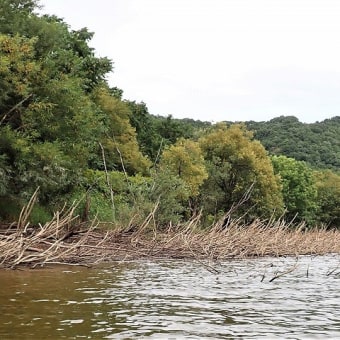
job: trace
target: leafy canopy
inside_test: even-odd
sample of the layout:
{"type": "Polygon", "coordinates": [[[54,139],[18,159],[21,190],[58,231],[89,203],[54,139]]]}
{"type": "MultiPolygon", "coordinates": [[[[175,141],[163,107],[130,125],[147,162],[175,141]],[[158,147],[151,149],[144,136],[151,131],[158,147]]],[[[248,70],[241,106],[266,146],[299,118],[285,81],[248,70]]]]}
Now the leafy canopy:
{"type": "Polygon", "coordinates": [[[208,212],[212,214],[219,211],[226,212],[236,203],[240,201],[246,192],[252,187],[252,192],[249,199],[242,208],[243,211],[250,208],[255,215],[263,215],[267,217],[274,213],[279,214],[282,210],[282,200],[278,178],[274,174],[273,168],[267,153],[264,148],[259,142],[252,139],[252,133],[246,130],[243,125],[233,125],[229,127],[225,124],[221,123],[212,128],[208,133],[199,140],[207,165],[209,176],[203,187],[202,200],[208,212]]]}

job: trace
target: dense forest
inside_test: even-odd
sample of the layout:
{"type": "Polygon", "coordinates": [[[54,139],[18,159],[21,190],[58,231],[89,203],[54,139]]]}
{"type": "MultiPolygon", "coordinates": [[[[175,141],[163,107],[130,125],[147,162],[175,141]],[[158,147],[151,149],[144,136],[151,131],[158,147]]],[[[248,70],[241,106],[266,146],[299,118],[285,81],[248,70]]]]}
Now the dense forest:
{"type": "Polygon", "coordinates": [[[208,227],[227,213],[246,222],[256,219],[284,218],[288,221],[306,222],[306,226],[340,227],[340,143],[339,139],[340,123],[339,117],[313,124],[302,124],[294,117],[280,117],[267,122],[253,122],[239,123],[223,122],[215,124],[188,119],[180,120],[169,117],[149,115],[146,103],[123,100],[123,90],[109,85],[105,76],[113,70],[113,62],[107,58],[99,58],[88,44],[94,34],[86,28],[74,31],[61,19],[54,15],[38,15],[38,0],[1,0],[0,8],[0,220],[13,221],[18,218],[21,207],[39,187],[39,199],[32,213],[32,223],[38,223],[49,219],[53,212],[74,201],[78,202],[78,212],[83,220],[97,218],[108,226],[141,223],[152,210],[158,227],[163,228],[201,214],[202,226],[208,227]]]}
{"type": "Polygon", "coordinates": [[[282,154],[300,161],[304,161],[314,168],[319,168],[332,169],[336,171],[340,171],[340,116],[334,117],[323,121],[310,124],[303,123],[293,116],[282,116],[273,119],[267,122],[253,122],[255,121],[246,122],[247,128],[254,131],[254,137],[260,141],[270,153],[278,155],[282,154]]]}
{"type": "MultiPolygon", "coordinates": [[[[260,122],[250,121],[243,122],[248,129],[254,133],[254,138],[260,141],[266,149],[272,155],[284,155],[309,164],[313,169],[331,169],[336,172],[340,172],[340,115],[320,122],[310,123],[303,123],[293,116],[281,116],[268,121],[264,121],[260,122]]],[[[171,143],[170,135],[190,138],[194,137],[195,131],[205,129],[211,126],[211,122],[205,122],[189,119],[175,119],[171,117],[153,116],[149,115],[151,120],[155,123],[151,124],[157,132],[157,136],[161,135],[164,140],[168,140],[171,143]],[[170,128],[164,130],[157,128],[162,125],[166,126],[167,120],[170,128]]],[[[235,122],[225,121],[229,126],[235,122]]]]}

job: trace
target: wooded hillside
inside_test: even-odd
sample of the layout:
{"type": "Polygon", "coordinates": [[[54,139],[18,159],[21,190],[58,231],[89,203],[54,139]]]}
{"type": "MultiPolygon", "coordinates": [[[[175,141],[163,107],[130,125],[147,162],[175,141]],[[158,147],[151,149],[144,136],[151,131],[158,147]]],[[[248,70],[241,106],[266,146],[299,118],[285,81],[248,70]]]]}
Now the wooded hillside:
{"type": "Polygon", "coordinates": [[[253,122],[255,121],[246,122],[247,127],[254,132],[254,137],[260,141],[270,153],[278,155],[285,155],[301,161],[305,161],[315,168],[326,168],[340,171],[340,116],[335,117],[319,122],[308,124],[300,122],[296,117],[290,116],[282,116],[266,122],[253,122]]]}

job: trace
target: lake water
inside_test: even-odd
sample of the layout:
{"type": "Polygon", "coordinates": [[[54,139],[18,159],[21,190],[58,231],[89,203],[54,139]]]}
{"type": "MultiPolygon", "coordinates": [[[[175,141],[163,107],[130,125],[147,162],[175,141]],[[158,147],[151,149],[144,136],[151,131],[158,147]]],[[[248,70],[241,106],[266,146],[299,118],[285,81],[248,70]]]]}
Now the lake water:
{"type": "Polygon", "coordinates": [[[220,263],[200,263],[193,261],[140,261],[117,263],[90,269],[82,267],[63,267],[30,271],[0,271],[0,339],[248,339],[252,338],[271,339],[340,339],[340,255],[325,256],[290,258],[269,258],[227,261],[220,263]],[[276,276],[286,271],[291,271],[271,281],[276,276]],[[210,265],[219,271],[214,271],[210,265]]]}

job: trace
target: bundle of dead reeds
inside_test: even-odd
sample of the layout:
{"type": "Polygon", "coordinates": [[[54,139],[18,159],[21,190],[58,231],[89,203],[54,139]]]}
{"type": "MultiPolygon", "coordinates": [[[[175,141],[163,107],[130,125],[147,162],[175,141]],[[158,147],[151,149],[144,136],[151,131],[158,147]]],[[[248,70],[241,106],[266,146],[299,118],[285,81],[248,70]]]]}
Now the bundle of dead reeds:
{"type": "Polygon", "coordinates": [[[197,216],[183,226],[169,229],[165,232],[157,232],[157,228],[150,228],[148,233],[143,226],[144,233],[139,230],[131,235],[130,240],[133,248],[139,249],[139,255],[143,249],[146,256],[185,258],[201,258],[218,260],[232,258],[240,258],[262,256],[274,256],[340,253],[340,230],[328,230],[323,228],[307,230],[303,224],[293,227],[282,220],[269,222],[256,220],[249,225],[244,225],[236,221],[231,220],[227,228],[223,228],[221,223],[217,223],[209,229],[200,229],[200,216],[197,216]]]}
{"type": "Polygon", "coordinates": [[[80,225],[76,222],[78,217],[73,214],[77,205],[73,205],[68,209],[64,208],[60,211],[56,212],[51,220],[43,225],[40,225],[33,228],[28,221],[29,216],[37,197],[38,189],[28,203],[22,210],[18,222],[13,224],[6,230],[0,234],[0,267],[5,268],[15,268],[20,265],[43,265],[48,263],[63,262],[76,255],[80,246],[87,242],[90,233],[95,227],[93,223],[84,233],[79,229],[80,225]],[[75,242],[67,242],[73,234],[79,234],[75,242]]]}

